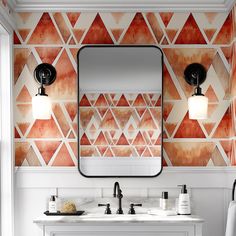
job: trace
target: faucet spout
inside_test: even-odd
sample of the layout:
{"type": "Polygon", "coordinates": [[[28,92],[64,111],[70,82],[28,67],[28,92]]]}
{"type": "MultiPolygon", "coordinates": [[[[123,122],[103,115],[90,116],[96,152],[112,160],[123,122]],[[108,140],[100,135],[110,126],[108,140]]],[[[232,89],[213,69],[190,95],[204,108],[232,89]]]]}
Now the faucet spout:
{"type": "Polygon", "coordinates": [[[115,182],[114,187],[113,196],[118,198],[118,201],[119,207],[117,211],[117,214],[123,214],[122,205],[122,199],[123,197],[122,192],[120,188],[120,186],[118,182],[115,182]]]}

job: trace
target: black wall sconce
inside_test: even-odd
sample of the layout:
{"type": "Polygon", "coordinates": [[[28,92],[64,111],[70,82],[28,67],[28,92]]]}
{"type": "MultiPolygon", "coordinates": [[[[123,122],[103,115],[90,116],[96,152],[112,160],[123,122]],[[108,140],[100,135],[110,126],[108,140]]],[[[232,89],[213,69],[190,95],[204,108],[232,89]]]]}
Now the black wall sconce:
{"type": "Polygon", "coordinates": [[[194,94],[190,97],[188,99],[189,119],[207,119],[208,109],[208,98],[202,94],[202,90],[200,86],[206,79],[207,74],[206,70],[204,66],[198,63],[193,63],[189,65],[185,68],[184,75],[185,80],[189,85],[194,86],[195,86],[194,90],[194,94]]]}
{"type": "Polygon", "coordinates": [[[32,110],[34,119],[39,119],[46,120],[51,118],[52,107],[50,98],[48,96],[45,91],[45,86],[51,85],[55,80],[56,78],[56,69],[50,64],[46,63],[42,63],[37,66],[34,71],[34,77],[36,81],[41,86],[38,88],[38,92],[32,99],[32,110]]]}

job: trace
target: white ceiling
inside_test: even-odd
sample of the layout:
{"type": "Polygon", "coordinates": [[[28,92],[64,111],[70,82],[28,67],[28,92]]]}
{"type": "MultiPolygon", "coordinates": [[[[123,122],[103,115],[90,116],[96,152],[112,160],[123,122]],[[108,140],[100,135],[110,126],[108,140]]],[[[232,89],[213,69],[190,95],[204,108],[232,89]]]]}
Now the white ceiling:
{"type": "Polygon", "coordinates": [[[230,11],[230,10],[235,2],[235,0],[47,0],[8,0],[11,7],[17,11],[40,11],[45,10],[50,11],[54,11],[58,10],[63,11],[124,11],[193,11],[197,12],[201,11],[215,11],[217,12],[230,11]]]}

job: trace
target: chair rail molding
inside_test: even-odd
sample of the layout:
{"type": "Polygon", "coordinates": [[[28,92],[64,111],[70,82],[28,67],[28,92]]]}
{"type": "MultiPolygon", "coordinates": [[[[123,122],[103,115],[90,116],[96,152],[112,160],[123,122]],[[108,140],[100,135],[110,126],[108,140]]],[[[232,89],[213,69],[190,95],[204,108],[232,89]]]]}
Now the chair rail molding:
{"type": "Polygon", "coordinates": [[[139,11],[155,11],[159,12],[168,11],[181,12],[200,12],[205,11],[228,12],[232,7],[235,1],[233,0],[197,0],[199,1],[191,0],[139,0],[66,0],[49,0],[51,1],[41,0],[36,1],[34,0],[9,0],[10,6],[16,11],[68,11],[101,11],[99,12],[108,11],[130,11],[134,12],[139,11]]]}
{"type": "MultiPolygon", "coordinates": [[[[234,167],[164,167],[162,172],[158,177],[142,178],[120,178],[119,180],[122,185],[127,188],[143,188],[139,186],[145,186],[146,189],[153,188],[174,187],[181,183],[185,183],[192,188],[218,188],[231,189],[236,175],[236,168],[234,167]]],[[[77,167],[16,167],[15,170],[16,184],[17,188],[109,188],[113,185],[116,178],[87,178],[82,176],[78,171],[77,167]]]]}

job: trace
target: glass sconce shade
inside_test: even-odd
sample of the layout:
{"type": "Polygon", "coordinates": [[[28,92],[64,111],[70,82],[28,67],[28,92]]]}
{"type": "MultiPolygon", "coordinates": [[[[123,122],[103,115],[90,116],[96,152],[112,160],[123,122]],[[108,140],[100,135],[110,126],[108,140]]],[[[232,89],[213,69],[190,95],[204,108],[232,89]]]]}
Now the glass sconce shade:
{"type": "Polygon", "coordinates": [[[32,98],[32,106],[33,118],[36,119],[46,120],[51,118],[52,107],[50,98],[49,97],[45,95],[40,95],[38,94],[32,98]]]}
{"type": "Polygon", "coordinates": [[[191,97],[189,97],[188,102],[189,115],[189,119],[207,119],[208,117],[208,98],[206,96],[200,95],[195,95],[195,94],[191,97]]]}
{"type": "Polygon", "coordinates": [[[52,107],[50,98],[48,96],[45,91],[45,86],[48,86],[52,84],[56,79],[56,69],[50,64],[46,63],[42,63],[37,66],[34,71],[34,77],[36,81],[40,86],[38,89],[38,94],[34,97],[32,99],[32,107],[33,115],[34,119],[38,119],[45,120],[51,119],[52,107]]]}

